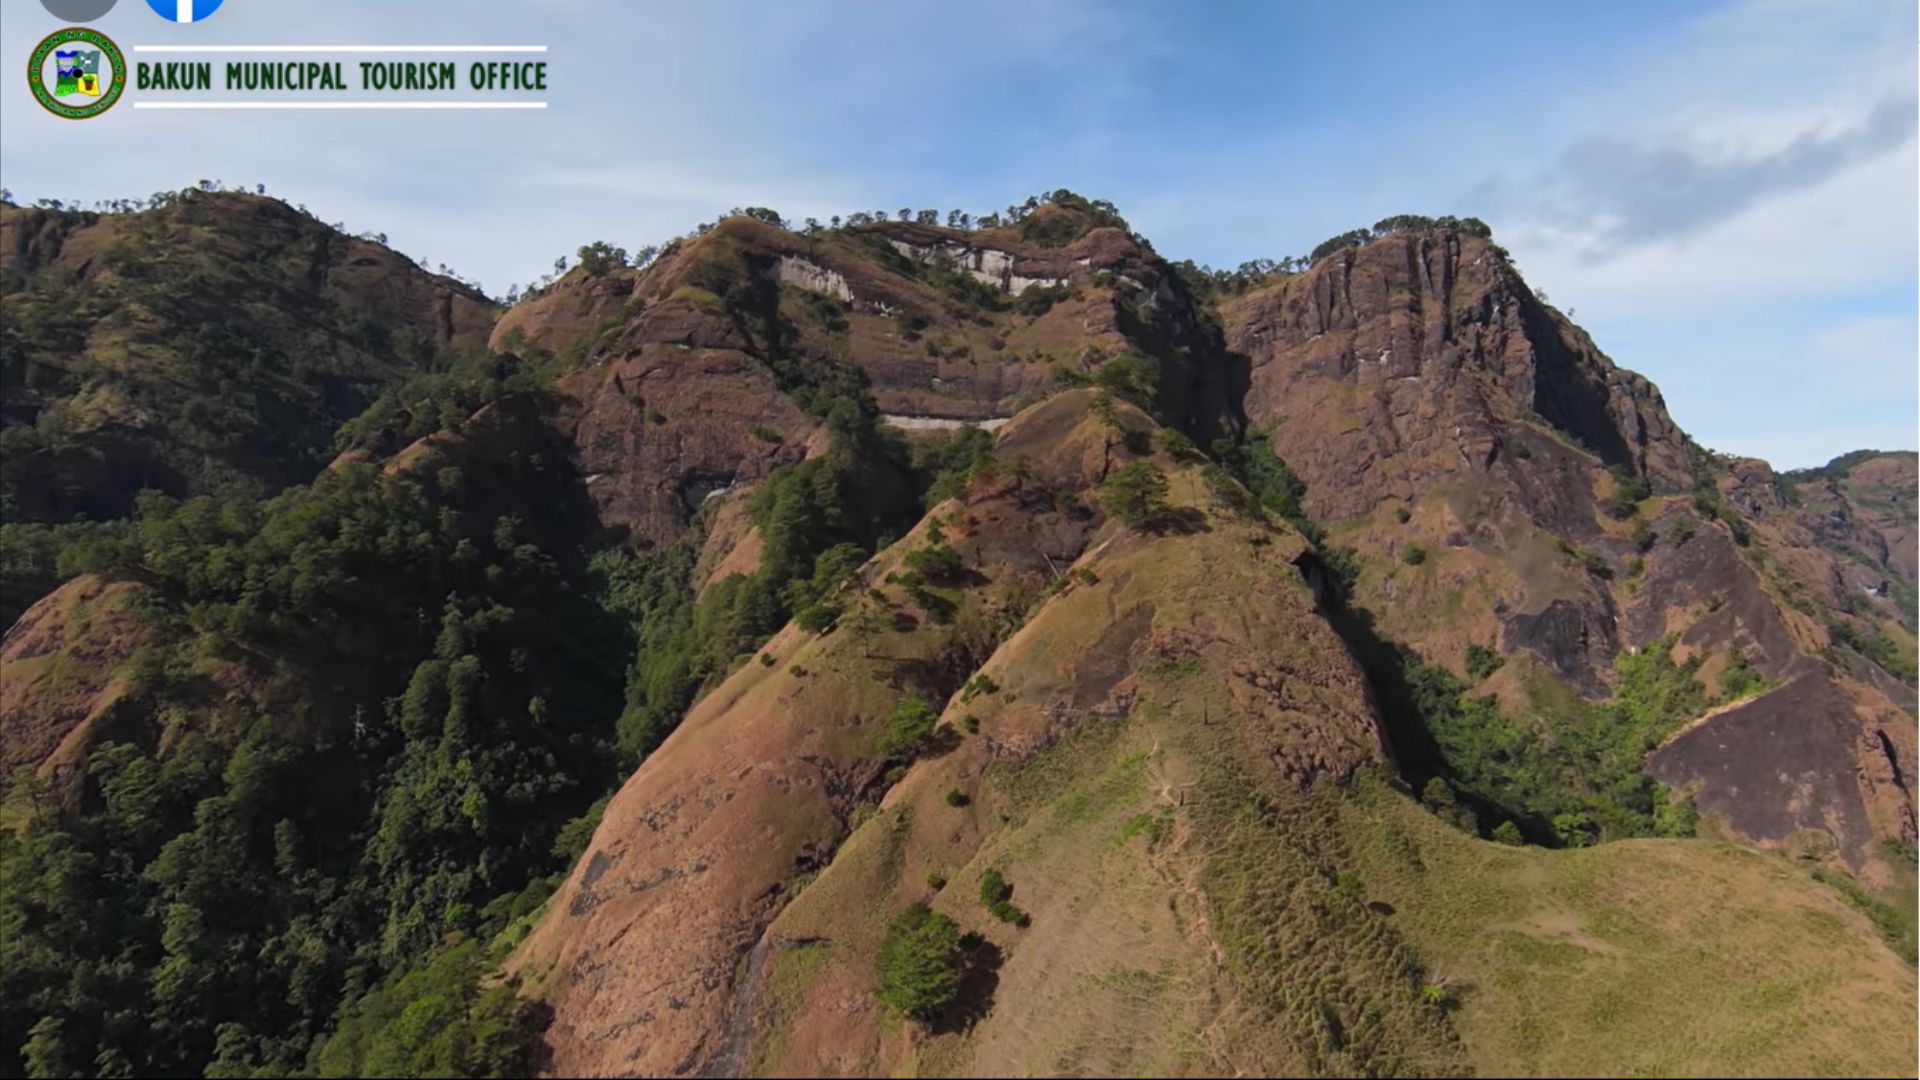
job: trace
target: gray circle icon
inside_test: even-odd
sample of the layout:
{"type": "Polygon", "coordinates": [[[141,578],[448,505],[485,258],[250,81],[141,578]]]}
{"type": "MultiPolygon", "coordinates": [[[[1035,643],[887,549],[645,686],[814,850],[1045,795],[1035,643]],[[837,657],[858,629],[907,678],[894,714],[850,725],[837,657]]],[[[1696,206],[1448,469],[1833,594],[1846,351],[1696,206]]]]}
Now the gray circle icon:
{"type": "Polygon", "coordinates": [[[115,7],[116,0],[41,0],[44,7],[57,18],[69,23],[84,23],[97,19],[115,7]]]}

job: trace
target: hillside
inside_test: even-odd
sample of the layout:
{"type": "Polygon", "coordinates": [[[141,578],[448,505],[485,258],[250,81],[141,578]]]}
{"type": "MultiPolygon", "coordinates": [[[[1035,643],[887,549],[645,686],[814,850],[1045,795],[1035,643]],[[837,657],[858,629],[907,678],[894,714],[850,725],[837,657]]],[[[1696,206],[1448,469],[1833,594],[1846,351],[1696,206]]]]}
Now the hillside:
{"type": "Polygon", "coordinates": [[[769,210],[740,211],[634,260],[604,244],[506,308],[270,199],[203,191],[123,214],[3,208],[9,461],[0,670],[0,945],[4,1071],[285,1075],[1891,1073],[1911,1066],[1914,999],[1914,457],[1866,452],[1804,474],[1710,453],[1686,438],[1657,392],[1531,291],[1482,223],[1406,216],[1335,239],[1312,257],[1225,275],[1166,261],[1109,206],[1062,191],[958,228],[918,219],[789,229],[769,210]]]}
{"type": "Polygon", "coordinates": [[[5,282],[4,336],[0,338],[0,387],[6,391],[4,501],[10,522],[124,517],[141,487],[179,496],[240,487],[260,495],[312,477],[331,456],[333,431],[364,409],[381,390],[434,365],[439,354],[482,348],[498,312],[478,291],[424,270],[375,242],[345,236],[279,201],[259,196],[191,190],[157,199],[153,210],[116,214],[0,206],[0,278],[5,282]]]}

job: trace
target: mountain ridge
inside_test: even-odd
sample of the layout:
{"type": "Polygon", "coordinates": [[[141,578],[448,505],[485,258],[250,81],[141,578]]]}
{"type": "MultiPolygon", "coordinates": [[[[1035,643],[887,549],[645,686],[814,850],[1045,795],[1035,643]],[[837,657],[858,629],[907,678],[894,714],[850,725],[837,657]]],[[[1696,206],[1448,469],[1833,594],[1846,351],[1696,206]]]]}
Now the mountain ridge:
{"type": "MultiPolygon", "coordinates": [[[[61,882],[60,849],[131,866],[74,925],[121,919],[149,961],[198,975],[127,992],[132,1016],[194,1016],[112,1030],[62,1004],[66,978],[97,970],[92,931],[59,939],[33,885],[10,901],[34,951],[7,988],[45,1022],[6,1045],[9,1063],[71,1043],[164,1069],[566,1071],[1059,1070],[1112,1031],[1140,1032],[1108,1062],[1117,1071],[1447,1072],[1545,1067],[1711,1069],[1729,1062],[1727,980],[1686,985],[1712,1003],[1636,1056],[1604,1041],[1546,1056],[1493,1019],[1528,999],[1458,987],[1444,965],[1473,965],[1441,922],[1411,910],[1427,881],[1441,909],[1486,865],[1521,908],[1484,980],[1546,994],[1556,975],[1513,958],[1549,950],[1599,1002],[1642,977],[1614,962],[1623,909],[1557,880],[1577,866],[1616,865],[1668,921],[1634,931],[1636,963],[1708,941],[1723,973],[1775,936],[1820,975],[1776,1001],[1769,1061],[1807,1062],[1787,1031],[1833,1060],[1874,1069],[1902,1052],[1857,1011],[1831,1040],[1786,1020],[1827,989],[1883,983],[1904,931],[1889,899],[1912,885],[1912,461],[1871,453],[1811,476],[1702,452],[1673,424],[1658,393],[1531,292],[1481,224],[1395,218],[1299,263],[1210,278],[1160,257],[1107,205],[1060,192],[982,230],[904,221],[798,231],[739,214],[633,265],[605,249],[504,311],[416,268],[392,272],[471,315],[412,365],[384,365],[362,411],[214,498],[143,498],[134,521],[8,523],[6,583],[48,592],[0,640],[9,760],[7,858],[28,882],[61,882]],[[917,1018],[884,1008],[888,927],[915,904],[960,930],[960,997],[917,1018]],[[1770,882],[1823,930],[1729,934],[1736,900],[1673,901],[1687,874],[1770,882]],[[293,957],[242,990],[214,947],[293,957]],[[250,882],[286,865],[262,900],[209,905],[213,881],[250,882]],[[307,805],[276,801],[259,768],[298,774],[307,805]],[[444,1020],[430,1039],[399,1018],[430,1000],[444,1020]],[[172,907],[198,912],[197,936],[161,929],[172,907]]],[[[143,264],[224,249],[220,207],[235,206],[241,238],[293,211],[204,192],[149,214],[186,214],[196,229],[83,257],[85,227],[7,207],[10,319],[39,333],[46,272],[137,277],[143,264]]],[[[327,318],[417,319],[412,303],[371,307],[347,288],[327,318]]],[[[282,324],[242,305],[243,333],[272,344],[282,324]]],[[[59,357],[9,348],[8,378],[59,357]]]]}

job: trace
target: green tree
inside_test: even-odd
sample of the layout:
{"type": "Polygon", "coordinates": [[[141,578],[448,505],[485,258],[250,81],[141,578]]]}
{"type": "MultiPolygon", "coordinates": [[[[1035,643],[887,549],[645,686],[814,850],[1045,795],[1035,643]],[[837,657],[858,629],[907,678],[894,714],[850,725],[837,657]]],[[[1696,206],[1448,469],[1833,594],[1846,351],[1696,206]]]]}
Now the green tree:
{"type": "Polygon", "coordinates": [[[1469,678],[1476,682],[1483,681],[1504,665],[1504,659],[1492,648],[1476,643],[1470,643],[1467,647],[1465,657],[1465,666],[1469,678]]]}
{"type": "Polygon", "coordinates": [[[958,998],[962,961],[957,925],[949,918],[917,902],[904,910],[891,923],[875,957],[878,980],[875,996],[885,1005],[908,1018],[926,1022],[958,998]]]}
{"type": "Polygon", "coordinates": [[[1554,815],[1551,822],[1554,833],[1560,844],[1567,847],[1583,847],[1592,844],[1596,838],[1597,828],[1590,814],[1583,812],[1566,812],[1554,815]]]}
{"type": "Polygon", "coordinates": [[[1611,517],[1622,520],[1634,517],[1639,511],[1639,504],[1651,495],[1650,487],[1644,478],[1634,474],[1624,466],[1615,465],[1609,468],[1608,472],[1612,482],[1611,489],[1604,502],[1604,508],[1611,517]]]}
{"type": "Polygon", "coordinates": [[[908,760],[918,755],[932,736],[938,716],[925,701],[917,696],[909,696],[900,702],[888,719],[876,743],[876,750],[888,759],[897,761],[908,760]]]}
{"type": "Polygon", "coordinates": [[[1727,663],[1718,676],[1718,684],[1722,698],[1731,701],[1746,697],[1764,685],[1764,680],[1752,666],[1744,652],[1737,649],[1731,652],[1727,663]]]}
{"type": "Polygon", "coordinates": [[[64,1037],[64,1022],[56,1017],[49,1016],[42,1018],[31,1027],[21,1052],[26,1075],[33,1078],[58,1078],[78,1075],[80,1071],[73,1066],[64,1037]]]}
{"type": "Polygon", "coordinates": [[[1127,463],[1114,470],[1100,487],[1099,496],[1102,505],[1109,513],[1133,528],[1155,528],[1167,518],[1169,511],[1167,500],[1168,487],[1164,476],[1148,460],[1138,459],[1127,463]]]}

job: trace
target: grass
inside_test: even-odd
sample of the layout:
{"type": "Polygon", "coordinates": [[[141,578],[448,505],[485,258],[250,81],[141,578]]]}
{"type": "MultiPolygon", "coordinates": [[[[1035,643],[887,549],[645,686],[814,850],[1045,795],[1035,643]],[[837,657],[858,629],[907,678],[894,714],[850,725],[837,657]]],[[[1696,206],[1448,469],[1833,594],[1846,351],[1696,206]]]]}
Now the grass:
{"type": "Polygon", "coordinates": [[[1475,1071],[1496,1075],[1856,1075],[1905,1071],[1915,1054],[1913,976],[1861,917],[1779,858],[1708,841],[1628,841],[1568,851],[1510,848],[1466,838],[1381,786],[1363,784],[1341,813],[1358,874],[1373,897],[1394,906],[1393,923],[1432,971],[1462,987],[1454,1021],[1475,1071]]]}

